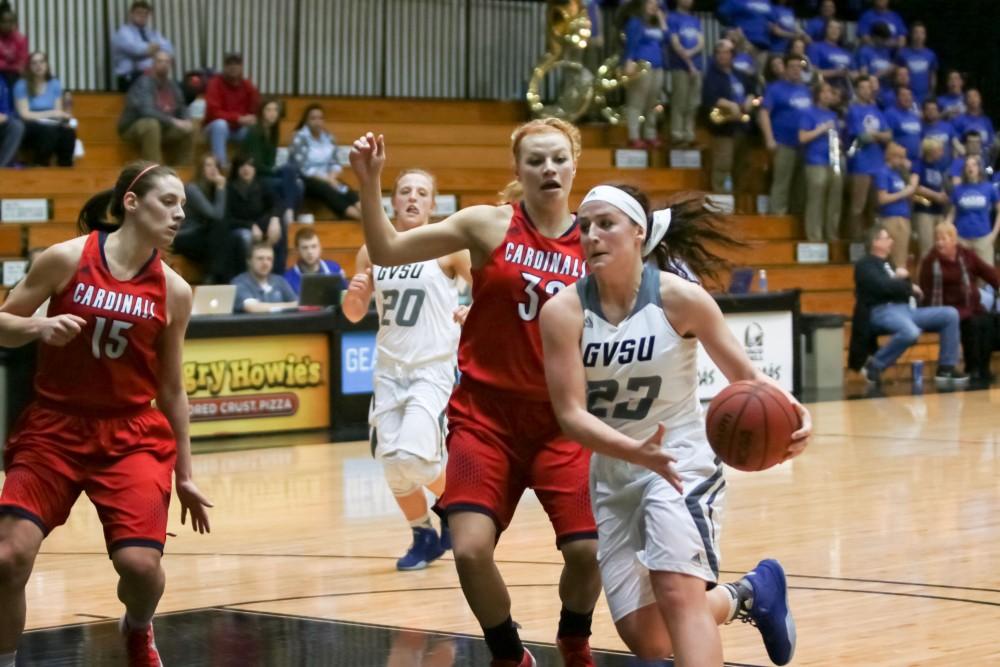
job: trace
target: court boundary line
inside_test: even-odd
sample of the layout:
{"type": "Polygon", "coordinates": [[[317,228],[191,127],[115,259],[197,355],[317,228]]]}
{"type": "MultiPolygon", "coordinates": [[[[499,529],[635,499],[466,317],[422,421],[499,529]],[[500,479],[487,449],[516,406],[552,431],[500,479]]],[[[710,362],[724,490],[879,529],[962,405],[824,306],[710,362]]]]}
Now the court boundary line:
{"type": "MultiPolygon", "coordinates": [[[[240,553],[236,552],[167,552],[163,556],[192,557],[242,557],[265,558],[308,558],[342,560],[397,560],[396,556],[327,554],[240,553]]],[[[879,584],[953,590],[960,590],[987,593],[1000,594],[1000,589],[991,588],[902,581],[882,579],[873,579],[853,577],[836,577],[825,575],[794,574],[786,571],[786,577],[869,584],[879,584]]],[[[561,566],[565,563],[552,561],[504,560],[497,559],[496,564],[523,565],[542,565],[561,566]]],[[[105,556],[106,552],[82,552],[40,552],[37,556],[105,556]]],[[[720,574],[739,576],[746,574],[747,570],[720,570],[720,574]]],[[[438,561],[454,563],[454,559],[443,557],[438,561]]]]}

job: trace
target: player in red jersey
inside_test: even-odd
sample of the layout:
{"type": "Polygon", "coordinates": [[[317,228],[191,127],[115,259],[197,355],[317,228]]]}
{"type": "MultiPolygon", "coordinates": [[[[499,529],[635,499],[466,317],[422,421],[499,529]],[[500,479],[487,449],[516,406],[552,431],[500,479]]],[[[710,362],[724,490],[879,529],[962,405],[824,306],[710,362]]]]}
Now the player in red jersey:
{"type": "Polygon", "coordinates": [[[568,204],[581,144],[577,128],[558,119],[535,120],[517,128],[512,138],[518,194],[509,205],[468,207],[436,224],[398,234],[382,212],[380,176],[386,156],[383,138],[370,133],[355,141],[350,162],[361,183],[363,222],[367,249],[374,264],[390,266],[437,258],[463,250],[470,251],[473,269],[473,303],[461,335],[458,359],[462,377],[448,404],[448,460],[445,493],[438,503],[448,520],[457,570],[466,599],[482,627],[496,667],[532,666],[536,662],[524,648],[510,614],[510,597],[493,558],[496,542],[509,523],[524,489],[532,487],[552,522],[564,564],[559,589],[562,606],[557,639],[566,666],[585,667],[593,664],[588,641],[593,610],[601,589],[596,557],[596,527],[590,507],[588,484],[589,454],[578,444],[563,437],[550,404],[544,375],[538,317],[541,306],[553,295],[585,274],[579,231],[568,204]]]}
{"type": "Polygon", "coordinates": [[[112,564],[119,575],[118,596],[126,608],[119,627],[125,636],[130,665],[162,665],[153,639],[152,618],[165,586],[161,564],[173,471],[184,524],[190,511],[193,529],[201,533],[210,530],[206,508],[212,506],[193,483],[188,424],[188,404],[182,376],[182,345],[191,310],[191,287],[162,261],[158,249],[170,245],[183,219],[184,185],[170,168],[140,161],[124,168],[113,189],[92,197],[80,214],[80,229],[94,230],[87,235],[46,249],[0,309],[0,346],[13,347],[39,341],[34,399],[13,428],[4,453],[5,480],[0,498],[0,667],[13,667],[15,650],[25,622],[25,587],[44,536],[64,522],[81,491],[96,505],[112,564]],[[49,298],[47,317],[31,316],[49,298]],[[103,221],[109,212],[116,224],[103,221]]]}

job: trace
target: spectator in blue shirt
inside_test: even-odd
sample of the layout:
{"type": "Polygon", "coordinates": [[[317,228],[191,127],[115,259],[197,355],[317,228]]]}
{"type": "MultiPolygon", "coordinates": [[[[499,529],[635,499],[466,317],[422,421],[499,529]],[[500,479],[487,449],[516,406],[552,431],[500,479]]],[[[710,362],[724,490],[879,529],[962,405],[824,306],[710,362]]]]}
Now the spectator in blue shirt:
{"type": "Polygon", "coordinates": [[[770,213],[777,215],[787,215],[790,209],[790,197],[799,166],[799,117],[801,112],[813,106],[809,89],[801,83],[802,62],[798,57],[786,56],[784,60],[785,78],[768,84],[758,116],[766,147],[773,155],[772,184],[770,194],[770,213]]]}
{"type": "Polygon", "coordinates": [[[873,38],[874,26],[882,22],[889,28],[889,40],[887,44],[890,48],[897,48],[903,44],[908,33],[906,26],[899,14],[889,9],[889,0],[874,0],[874,7],[862,14],[858,22],[857,34],[864,41],[869,41],[873,38]]]}
{"type": "Polygon", "coordinates": [[[826,32],[827,26],[831,21],[835,20],[836,12],[836,5],[834,0],[823,0],[820,6],[819,15],[815,17],[808,19],[805,24],[805,34],[814,42],[820,42],[826,40],[826,32]]]}
{"type": "Polygon", "coordinates": [[[61,85],[58,79],[52,76],[46,54],[42,52],[34,52],[29,57],[28,69],[24,77],[16,82],[13,93],[17,113],[25,124],[23,145],[32,151],[32,163],[39,166],[48,166],[54,155],[58,166],[72,167],[76,139],[75,124],[69,113],[63,110],[63,97],[61,85]]]}
{"type": "Polygon", "coordinates": [[[671,74],[671,118],[670,122],[672,142],[679,145],[693,145],[695,138],[695,117],[701,101],[703,72],[705,68],[704,55],[704,37],[700,20],[690,12],[694,0],[678,0],[677,10],[669,15],[668,24],[670,44],[669,59],[671,74]]]}
{"type": "Polygon", "coordinates": [[[964,78],[961,73],[955,70],[950,70],[947,75],[946,82],[946,93],[938,97],[938,104],[942,115],[947,119],[952,119],[966,112],[964,88],[964,78]]]}
{"type": "Polygon", "coordinates": [[[757,49],[763,52],[769,51],[771,44],[771,37],[769,28],[772,12],[772,3],[768,0],[724,0],[719,9],[719,14],[725,24],[737,27],[741,30],[746,39],[757,49]]]}
{"type": "Polygon", "coordinates": [[[297,295],[282,276],[271,272],[275,261],[273,249],[268,241],[258,241],[252,245],[247,260],[247,271],[236,276],[231,283],[237,287],[234,308],[235,312],[258,313],[278,312],[282,310],[296,307],[298,303],[297,295]]]}
{"type": "Polygon", "coordinates": [[[801,35],[805,34],[798,26],[794,12],[788,5],[790,0],[774,0],[769,20],[770,42],[770,52],[782,54],[787,53],[790,40],[801,35]]]}
{"type": "Polygon", "coordinates": [[[949,162],[945,156],[944,143],[937,139],[925,138],[921,145],[921,159],[914,167],[914,173],[918,174],[919,184],[914,200],[913,225],[916,232],[919,246],[919,257],[923,258],[934,246],[934,231],[937,225],[944,221],[944,212],[951,202],[947,191],[949,162]]]}
{"type": "Polygon", "coordinates": [[[920,116],[913,111],[913,95],[909,88],[901,87],[896,91],[896,106],[887,110],[884,114],[893,134],[893,140],[906,150],[907,158],[912,162],[919,160],[923,129],[920,116]]]}
{"type": "Polygon", "coordinates": [[[143,0],[137,0],[130,6],[128,22],[120,27],[111,40],[112,62],[117,85],[119,92],[127,91],[132,82],[143,74],[152,64],[152,58],[159,51],[164,51],[174,57],[174,50],[170,40],[148,25],[153,11],[151,4],[143,0]]]}
{"type": "Polygon", "coordinates": [[[749,79],[733,67],[734,46],[727,38],[716,42],[714,57],[707,70],[703,90],[702,103],[706,115],[715,107],[726,111],[725,122],[708,124],[708,129],[712,137],[711,152],[711,186],[713,192],[720,193],[730,191],[726,186],[727,180],[731,181],[733,193],[737,191],[746,155],[746,141],[747,123],[742,122],[742,115],[750,110],[751,98],[749,79]]]}
{"type": "Polygon", "coordinates": [[[663,83],[665,61],[664,57],[667,40],[667,28],[665,16],[656,0],[644,0],[638,13],[629,17],[625,24],[624,73],[633,78],[627,85],[625,114],[628,130],[629,145],[634,148],[655,148],[662,144],[657,135],[657,115],[655,109],[659,102],[663,83]],[[635,76],[639,71],[639,61],[649,62],[650,69],[643,76],[635,76]],[[645,120],[640,129],[640,116],[645,120]]]}
{"type": "Polygon", "coordinates": [[[983,113],[981,93],[976,88],[971,88],[966,93],[966,112],[956,117],[953,121],[957,133],[963,136],[972,130],[980,134],[982,142],[983,153],[987,164],[991,162],[995,147],[996,135],[991,119],[983,113]]]}
{"type": "Polygon", "coordinates": [[[0,167],[9,166],[13,162],[21,143],[25,128],[23,123],[17,116],[11,102],[10,93],[4,78],[0,76],[0,167]]]}
{"type": "Polygon", "coordinates": [[[851,240],[858,241],[872,222],[871,210],[874,202],[872,183],[872,178],[884,165],[883,146],[891,141],[891,132],[882,113],[873,102],[873,77],[859,79],[855,87],[856,101],[848,106],[846,136],[850,190],[849,231],[851,240]]]}
{"type": "Polygon", "coordinates": [[[836,99],[836,94],[830,83],[822,83],[817,90],[815,105],[800,114],[799,141],[804,148],[806,192],[805,225],[806,237],[810,242],[838,241],[842,207],[843,175],[842,154],[837,115],[831,108],[836,99]]]}
{"type": "Polygon", "coordinates": [[[953,207],[947,217],[946,221],[955,225],[962,243],[971,249],[989,266],[995,266],[994,249],[996,238],[1000,229],[1000,209],[991,220],[991,216],[1000,199],[993,185],[985,180],[981,158],[970,155],[966,160],[961,182],[954,187],[951,196],[953,207]]]}
{"type": "Polygon", "coordinates": [[[911,232],[912,199],[919,185],[919,176],[911,172],[911,165],[902,146],[892,142],[886,149],[885,156],[886,164],[876,173],[875,180],[879,210],[878,224],[888,230],[893,239],[893,247],[890,256],[894,265],[903,267],[907,265],[911,232]]]}
{"type": "Polygon", "coordinates": [[[284,278],[296,294],[301,294],[301,288],[302,276],[306,274],[319,274],[340,276],[343,289],[347,287],[347,281],[343,269],[337,262],[330,260],[323,260],[322,255],[323,250],[318,234],[312,226],[299,228],[294,237],[294,242],[298,257],[296,263],[285,271],[284,278]]]}
{"type": "Polygon", "coordinates": [[[935,98],[931,97],[923,102],[923,138],[937,141],[942,144],[944,153],[943,158],[950,163],[953,151],[962,149],[956,130],[951,122],[942,118],[938,104],[935,98]]]}
{"type": "Polygon", "coordinates": [[[813,66],[817,70],[824,80],[834,86],[842,95],[846,96],[850,90],[850,79],[852,72],[853,56],[839,45],[843,27],[839,21],[831,20],[824,24],[825,32],[822,41],[816,41],[808,47],[807,52],[813,66]]]}
{"type": "Polygon", "coordinates": [[[921,103],[932,95],[937,86],[937,80],[938,60],[936,54],[925,45],[927,33],[925,24],[917,22],[912,25],[910,45],[899,49],[896,54],[896,62],[910,72],[910,86],[917,101],[921,103]]]}
{"type": "MultiPolygon", "coordinates": [[[[903,88],[910,89],[910,72],[904,67],[896,67],[889,81],[884,83],[880,88],[877,97],[877,101],[880,108],[884,111],[894,108],[898,105],[897,96],[898,89],[903,88]]],[[[915,114],[919,114],[920,109],[912,94],[912,88],[910,98],[912,102],[907,109],[915,114]]]]}
{"type": "Polygon", "coordinates": [[[894,67],[891,49],[888,45],[889,39],[889,31],[887,25],[883,23],[878,23],[873,27],[870,42],[863,45],[856,51],[856,69],[863,75],[873,75],[885,81],[892,73],[894,67]]]}
{"type": "Polygon", "coordinates": [[[962,180],[966,165],[966,158],[970,156],[978,156],[982,164],[986,164],[985,153],[982,142],[982,136],[975,130],[968,130],[962,137],[961,151],[952,161],[949,173],[951,180],[954,185],[958,185],[962,180]]]}
{"type": "Polygon", "coordinates": [[[737,27],[726,31],[725,37],[733,46],[732,68],[748,81],[755,81],[757,76],[757,65],[753,55],[750,51],[751,48],[742,33],[737,27]]]}

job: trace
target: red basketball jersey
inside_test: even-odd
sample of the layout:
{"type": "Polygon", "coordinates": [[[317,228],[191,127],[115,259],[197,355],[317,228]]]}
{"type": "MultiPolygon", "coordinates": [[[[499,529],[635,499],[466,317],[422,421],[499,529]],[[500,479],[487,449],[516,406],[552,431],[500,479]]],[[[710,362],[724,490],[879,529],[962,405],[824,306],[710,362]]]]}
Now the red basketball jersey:
{"type": "Polygon", "coordinates": [[[159,253],[155,253],[132,280],[120,281],[111,275],[104,253],[105,233],[93,232],[87,238],[76,272],[64,290],[50,300],[48,315],[73,314],[87,320],[82,332],[63,347],[40,344],[34,388],[40,398],[63,407],[69,412],[99,415],[133,410],[144,405],[148,406],[157,393],[159,372],[157,345],[160,334],[166,326],[166,283],[159,253]]]}
{"type": "Polygon", "coordinates": [[[527,215],[522,203],[517,203],[504,240],[494,251],[483,267],[473,271],[473,304],[462,331],[459,349],[459,365],[463,375],[496,389],[514,392],[527,399],[549,401],[543,368],[541,336],[538,321],[540,309],[551,296],[585,275],[586,267],[581,248],[579,228],[576,223],[559,238],[547,238],[540,233],[527,215]]]}

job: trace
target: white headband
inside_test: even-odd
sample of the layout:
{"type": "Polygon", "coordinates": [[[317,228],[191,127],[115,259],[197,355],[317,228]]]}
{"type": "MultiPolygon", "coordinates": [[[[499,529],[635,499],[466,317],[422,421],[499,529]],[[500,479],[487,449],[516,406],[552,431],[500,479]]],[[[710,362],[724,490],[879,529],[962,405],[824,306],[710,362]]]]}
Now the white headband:
{"type": "MultiPolygon", "coordinates": [[[[611,204],[623,212],[636,224],[645,230],[647,223],[646,216],[643,208],[637,200],[625,191],[613,186],[599,185],[590,190],[584,198],[581,205],[593,201],[601,201],[611,204]]],[[[648,235],[643,244],[642,257],[648,256],[662,239],[668,230],[671,222],[671,210],[667,208],[653,212],[651,227],[648,231],[648,235]]]]}

